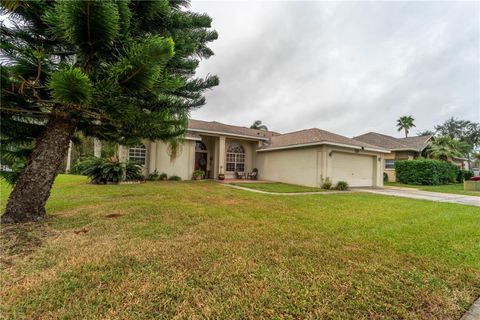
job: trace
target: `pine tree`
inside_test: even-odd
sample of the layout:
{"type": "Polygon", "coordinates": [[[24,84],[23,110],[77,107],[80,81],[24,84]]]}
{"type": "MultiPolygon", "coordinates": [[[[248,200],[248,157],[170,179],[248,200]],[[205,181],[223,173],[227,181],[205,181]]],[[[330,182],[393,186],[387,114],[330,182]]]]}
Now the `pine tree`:
{"type": "Polygon", "coordinates": [[[58,169],[65,157],[69,143],[75,132],[108,141],[131,144],[143,139],[158,139],[167,140],[182,135],[186,129],[189,111],[204,104],[203,92],[218,84],[218,77],[212,76],[202,79],[193,77],[200,60],[214,55],[207,44],[217,38],[217,33],[211,29],[211,17],[187,11],[188,1],[138,1],[118,0],[84,1],[2,0],[2,13],[8,15],[10,22],[1,26],[1,95],[2,163],[10,161],[19,172],[18,178],[14,173],[9,177],[13,180],[17,179],[1,221],[6,222],[37,221],[45,217],[45,205],[58,169]]]}

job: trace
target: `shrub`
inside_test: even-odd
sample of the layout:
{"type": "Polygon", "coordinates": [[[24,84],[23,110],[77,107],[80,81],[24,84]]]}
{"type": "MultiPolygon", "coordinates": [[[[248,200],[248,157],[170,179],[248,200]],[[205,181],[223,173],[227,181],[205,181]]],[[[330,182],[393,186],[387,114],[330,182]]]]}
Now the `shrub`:
{"type": "Polygon", "coordinates": [[[349,186],[347,182],[345,181],[338,181],[335,188],[336,190],[340,190],[345,191],[343,190],[348,190],[349,186]]]}
{"type": "Polygon", "coordinates": [[[388,182],[388,175],[385,171],[383,174],[383,180],[384,182],[388,182]]]}
{"type": "Polygon", "coordinates": [[[159,177],[161,181],[162,180],[167,180],[168,179],[168,175],[165,173],[161,173],[159,177]]]}
{"type": "Polygon", "coordinates": [[[171,175],[168,179],[168,180],[173,181],[180,181],[182,180],[181,177],[174,175],[172,177],[171,175]]]}
{"type": "Polygon", "coordinates": [[[160,175],[156,169],[155,168],[154,172],[150,173],[147,178],[147,180],[152,181],[156,181],[160,180],[160,175]]]}
{"type": "Polygon", "coordinates": [[[125,174],[127,180],[143,180],[142,169],[139,164],[132,162],[122,163],[117,160],[119,159],[115,157],[107,158],[101,158],[93,157],[87,159],[78,165],[82,168],[81,174],[88,176],[91,182],[96,184],[117,183],[121,181],[124,174],[125,174]]]}
{"type": "MultiPolygon", "coordinates": [[[[464,180],[469,180],[474,176],[474,172],[471,170],[460,170],[463,172],[463,176],[464,180]]],[[[463,181],[458,181],[461,182],[463,181]]]]}
{"type": "Polygon", "coordinates": [[[91,159],[92,158],[86,158],[82,159],[76,160],[72,167],[70,171],[71,174],[77,174],[84,175],[83,172],[84,171],[85,171],[87,164],[88,166],[89,161],[86,161],[91,159]]]}
{"type": "Polygon", "coordinates": [[[467,170],[460,169],[457,174],[456,181],[460,183],[464,181],[464,172],[467,170]]]}
{"type": "Polygon", "coordinates": [[[145,179],[142,173],[142,166],[137,163],[132,161],[128,161],[125,165],[126,171],[126,180],[129,181],[141,181],[145,179]]]}
{"type": "Polygon", "coordinates": [[[332,185],[332,181],[327,177],[323,183],[321,187],[323,189],[331,189],[332,185]]]}
{"type": "Polygon", "coordinates": [[[457,179],[459,168],[454,165],[444,161],[425,159],[419,159],[415,160],[399,160],[395,161],[396,177],[397,181],[401,183],[417,185],[434,185],[445,184],[450,182],[455,183],[457,179]]]}

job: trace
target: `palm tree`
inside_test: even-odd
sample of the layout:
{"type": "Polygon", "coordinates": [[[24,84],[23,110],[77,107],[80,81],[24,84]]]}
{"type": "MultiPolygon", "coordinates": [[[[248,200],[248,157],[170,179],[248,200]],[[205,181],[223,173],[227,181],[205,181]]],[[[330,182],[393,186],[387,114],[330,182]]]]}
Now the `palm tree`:
{"type": "Polygon", "coordinates": [[[405,132],[405,137],[408,137],[409,129],[412,129],[410,128],[415,127],[414,123],[415,119],[411,116],[401,116],[397,121],[397,125],[398,131],[400,131],[404,130],[405,132]]]}
{"type": "Polygon", "coordinates": [[[260,120],[255,120],[251,126],[250,127],[251,129],[255,129],[259,130],[268,131],[268,129],[266,125],[262,124],[262,121],[260,120]]]}
{"type": "Polygon", "coordinates": [[[463,157],[470,147],[469,145],[464,142],[454,139],[449,136],[442,136],[434,139],[431,143],[428,149],[427,153],[429,157],[438,159],[446,161],[450,158],[458,158],[463,157]]]}

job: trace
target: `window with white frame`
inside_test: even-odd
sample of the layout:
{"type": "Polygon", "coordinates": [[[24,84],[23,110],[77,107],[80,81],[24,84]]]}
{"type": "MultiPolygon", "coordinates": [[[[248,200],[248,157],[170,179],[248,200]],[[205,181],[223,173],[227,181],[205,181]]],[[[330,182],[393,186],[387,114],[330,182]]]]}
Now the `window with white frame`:
{"type": "Polygon", "coordinates": [[[145,165],[146,163],[146,149],[145,145],[141,144],[129,148],[129,161],[133,161],[136,162],[141,165],[145,165]]]}
{"type": "Polygon", "coordinates": [[[394,169],[395,167],[394,165],[395,161],[396,160],[390,159],[386,159],[385,162],[385,169],[394,169]]]}
{"type": "Polygon", "coordinates": [[[228,146],[227,150],[226,159],[226,171],[229,172],[244,172],[245,168],[245,153],[244,149],[242,145],[238,143],[230,143],[228,146]]]}

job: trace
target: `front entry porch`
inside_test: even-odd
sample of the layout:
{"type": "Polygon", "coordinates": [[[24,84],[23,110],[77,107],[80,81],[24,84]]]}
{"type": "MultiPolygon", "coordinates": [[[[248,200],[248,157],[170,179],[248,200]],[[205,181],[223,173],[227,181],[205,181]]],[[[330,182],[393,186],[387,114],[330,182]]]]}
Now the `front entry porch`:
{"type": "Polygon", "coordinates": [[[254,169],[254,164],[256,149],[258,146],[258,141],[252,140],[233,138],[222,136],[205,135],[201,134],[195,144],[195,158],[193,170],[201,170],[205,172],[205,178],[213,179],[217,179],[219,174],[224,174],[226,180],[234,180],[240,178],[241,181],[251,177],[254,169]]]}

